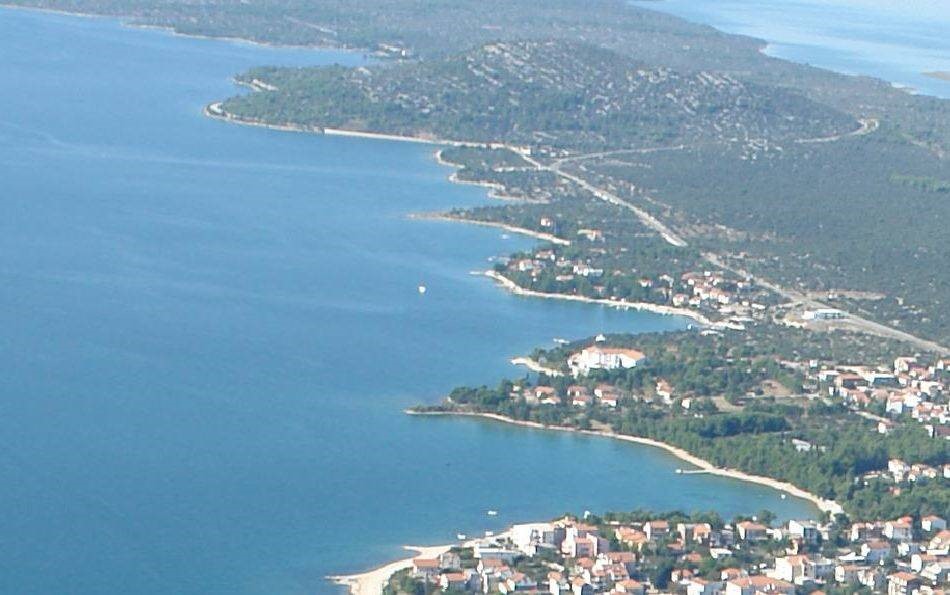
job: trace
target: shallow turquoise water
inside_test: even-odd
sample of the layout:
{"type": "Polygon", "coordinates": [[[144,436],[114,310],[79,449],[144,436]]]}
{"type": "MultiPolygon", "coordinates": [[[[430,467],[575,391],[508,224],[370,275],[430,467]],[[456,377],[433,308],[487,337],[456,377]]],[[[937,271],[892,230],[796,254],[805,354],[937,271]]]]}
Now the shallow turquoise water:
{"type": "Polygon", "coordinates": [[[929,95],[950,98],[950,82],[928,77],[921,73],[939,71],[950,72],[950,4],[944,0],[916,0],[912,2],[894,2],[890,0],[660,0],[634,3],[639,6],[669,13],[728,32],[751,36],[769,41],[766,51],[770,55],[843,73],[871,76],[929,95]]]}
{"type": "Polygon", "coordinates": [[[513,371],[506,360],[557,337],[682,328],[680,319],[509,296],[469,270],[487,267],[487,257],[530,244],[489,229],[405,219],[407,213],[487,201],[482,189],[448,184],[448,170],[433,163],[430,147],[276,132],[221,123],[200,116],[203,104],[236,92],[230,76],[258,64],[358,63],[359,55],[270,49],[124,28],[113,22],[0,9],[0,181],[0,453],[0,593],[335,593],[324,574],[359,570],[399,555],[400,543],[430,542],[569,511],[641,508],[713,508],[727,515],[769,507],[785,515],[811,515],[812,507],[765,489],[719,478],[674,475],[678,462],[659,451],[606,440],[526,430],[470,420],[409,418],[400,410],[419,401],[434,401],[458,383],[494,382],[513,371]]]}

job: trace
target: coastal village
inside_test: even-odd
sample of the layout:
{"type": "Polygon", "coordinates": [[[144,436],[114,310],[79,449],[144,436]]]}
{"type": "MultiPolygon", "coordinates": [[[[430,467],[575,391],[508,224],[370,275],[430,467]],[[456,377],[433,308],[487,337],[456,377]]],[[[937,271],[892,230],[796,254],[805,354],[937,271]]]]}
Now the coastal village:
{"type": "MultiPolygon", "coordinates": [[[[500,261],[492,272],[496,280],[510,282],[509,288],[524,293],[581,297],[622,308],[634,308],[646,305],[661,306],[656,310],[687,315],[711,327],[742,330],[749,324],[766,321],[770,310],[777,302],[774,296],[748,278],[741,277],[722,270],[699,269],[695,270],[672,266],[666,271],[655,271],[629,266],[624,249],[608,246],[604,232],[594,228],[577,229],[578,240],[583,242],[583,251],[554,244],[540,247],[532,252],[516,254],[500,261]]],[[[551,229],[556,225],[553,219],[542,216],[539,229],[551,229]]]]}
{"type": "Polygon", "coordinates": [[[502,535],[490,535],[444,551],[436,557],[412,559],[410,566],[389,578],[385,593],[423,593],[437,591],[456,593],[490,593],[541,592],[559,595],[675,593],[689,595],[790,595],[871,592],[893,595],[939,595],[950,586],[950,531],[945,518],[933,514],[920,518],[907,517],[851,524],[821,523],[809,520],[793,520],[780,524],[752,517],[725,524],[716,518],[704,521],[672,515],[633,520],[591,517],[580,519],[567,517],[553,522],[516,525],[502,535]]]}
{"type": "MultiPolygon", "coordinates": [[[[925,361],[914,356],[899,356],[890,365],[870,363],[827,365],[817,360],[799,361],[778,360],[776,364],[802,378],[799,391],[782,390],[784,400],[797,401],[819,400],[842,404],[855,413],[876,423],[874,431],[886,435],[901,423],[920,423],[930,437],[950,440],[950,407],[947,390],[950,377],[950,358],[925,361]]],[[[529,359],[518,359],[551,378],[569,375],[578,381],[561,389],[544,384],[549,381],[540,377],[536,386],[515,384],[510,396],[533,405],[567,405],[579,408],[598,406],[615,409],[625,401],[643,401],[667,407],[675,406],[687,412],[693,407],[696,395],[678,388],[662,378],[638,395],[604,382],[596,383],[585,382],[592,372],[631,369],[644,366],[648,361],[646,354],[637,349],[607,345],[607,337],[600,335],[592,343],[570,354],[566,360],[566,369],[545,367],[529,359]]],[[[893,461],[889,473],[897,483],[921,477],[937,477],[942,471],[929,467],[893,461]]],[[[795,444],[798,450],[809,450],[812,445],[799,442],[795,444]]]]}

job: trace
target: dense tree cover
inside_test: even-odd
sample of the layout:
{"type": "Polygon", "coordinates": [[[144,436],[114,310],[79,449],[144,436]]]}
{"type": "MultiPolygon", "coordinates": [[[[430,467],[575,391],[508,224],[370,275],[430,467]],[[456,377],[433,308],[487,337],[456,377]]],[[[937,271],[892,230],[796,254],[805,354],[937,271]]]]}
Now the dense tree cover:
{"type": "Polygon", "coordinates": [[[530,0],[455,0],[447,3],[428,0],[322,0],[318,4],[307,0],[219,0],[214,3],[186,0],[11,0],[11,4],[126,17],[139,24],[174,28],[181,33],[244,38],[263,42],[370,49],[395,57],[436,58],[500,40],[543,39],[596,40],[601,45],[646,63],[663,64],[682,70],[706,69],[724,71],[755,82],[791,87],[820,102],[857,116],[886,114],[901,134],[923,144],[946,147],[950,141],[950,102],[907,94],[885,83],[862,77],[850,77],[769,57],[760,51],[764,41],[724,33],[618,0],[595,0],[595,4],[573,0],[551,0],[541,3],[530,0]]]}
{"type": "MultiPolygon", "coordinates": [[[[921,148],[901,143],[886,129],[873,134],[832,143],[790,146],[757,160],[743,159],[718,147],[701,147],[683,151],[650,153],[636,157],[643,167],[634,168],[606,161],[585,163],[589,178],[624,188],[632,183],[674,210],[681,229],[689,231],[691,243],[707,251],[734,255],[731,264],[789,287],[814,291],[857,290],[882,294],[882,299],[840,300],[842,307],[921,335],[950,343],[950,310],[946,307],[950,289],[950,267],[946,267],[950,204],[941,186],[950,176],[950,165],[921,148]]],[[[666,212],[645,201],[643,205],[661,215],[666,212]]]]}
{"type": "MultiPolygon", "coordinates": [[[[800,386],[800,378],[778,362],[841,354],[852,357],[864,338],[843,334],[818,335],[798,330],[769,327],[752,331],[749,342],[740,334],[710,335],[683,333],[607,337],[608,344],[635,347],[647,353],[647,363],[632,369],[598,370],[583,378],[539,376],[537,383],[552,386],[563,396],[569,384],[580,383],[590,387],[606,382],[623,390],[628,396],[617,410],[608,407],[576,408],[566,401],[558,406],[529,404],[516,389],[516,383],[504,381],[496,388],[459,388],[450,393],[448,407],[497,413],[516,419],[587,429],[607,427],[618,433],[653,438],[684,449],[716,465],[784,480],[825,498],[837,499],[856,518],[890,518],[900,514],[942,513],[950,503],[950,487],[945,479],[923,480],[895,491],[893,485],[862,478],[866,473],[885,469],[890,458],[938,466],[950,462],[950,442],[929,437],[920,424],[908,423],[885,436],[877,433],[873,422],[854,415],[839,403],[800,397],[784,401],[755,395],[763,379],[774,379],[784,373],[792,376],[789,386],[800,386]],[[741,395],[742,411],[717,412],[715,408],[685,411],[675,403],[672,407],[649,402],[657,379],[668,380],[678,395],[741,395]],[[811,445],[806,452],[795,447],[792,438],[811,445]],[[767,354],[756,347],[759,341],[772,348],[767,354]]],[[[862,348],[865,361],[890,361],[900,350],[899,344],[880,342],[862,348]]],[[[591,341],[584,341],[533,354],[548,365],[561,366],[568,355],[591,341]]]]}
{"type": "Polygon", "coordinates": [[[900,174],[892,174],[891,181],[896,184],[905,185],[925,192],[944,193],[950,193],[950,180],[944,180],[931,176],[919,176],[900,174]]]}
{"type": "Polygon", "coordinates": [[[832,108],[821,105],[783,87],[768,87],[712,72],[679,72],[643,63],[587,43],[554,40],[493,43],[445,59],[344,69],[337,67],[255,69],[240,77],[243,82],[262,81],[268,86],[260,92],[233,98],[223,105],[228,112],[245,119],[286,122],[307,126],[345,127],[416,136],[432,135],[442,138],[482,142],[500,142],[588,150],[715,140],[745,144],[749,138],[775,141],[834,136],[859,128],[854,119],[832,108]]]}

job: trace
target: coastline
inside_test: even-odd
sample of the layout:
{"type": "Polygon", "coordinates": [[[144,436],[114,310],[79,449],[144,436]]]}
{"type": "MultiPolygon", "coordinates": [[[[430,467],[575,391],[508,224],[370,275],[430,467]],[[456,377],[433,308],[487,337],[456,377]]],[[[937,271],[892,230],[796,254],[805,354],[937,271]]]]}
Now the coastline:
{"type": "Polygon", "coordinates": [[[464,180],[458,177],[458,171],[464,167],[460,164],[446,160],[443,155],[443,148],[435,152],[435,160],[440,165],[454,168],[456,171],[449,176],[449,181],[457,184],[472,185],[489,189],[488,196],[495,199],[515,201],[524,200],[510,195],[504,194],[505,188],[502,184],[493,182],[472,180],[464,180]]]}
{"type": "Polygon", "coordinates": [[[522,366],[533,372],[545,374],[552,377],[559,377],[564,375],[561,371],[545,366],[532,358],[524,356],[516,357],[510,360],[510,364],[518,366],[522,366]]]}
{"type": "Polygon", "coordinates": [[[413,559],[417,557],[430,558],[436,557],[450,550],[452,545],[438,545],[436,546],[404,546],[404,549],[415,552],[413,556],[397,560],[362,573],[343,575],[333,575],[325,577],[335,584],[347,587],[351,595],[380,595],[392,575],[399,571],[411,567],[413,559]]]}
{"type": "Polygon", "coordinates": [[[647,311],[664,315],[688,317],[703,326],[718,328],[728,328],[724,323],[712,322],[700,313],[688,309],[643,302],[628,302],[582,296],[540,292],[523,288],[497,272],[491,270],[483,272],[483,275],[495,281],[513,294],[529,297],[574,301],[611,307],[619,309],[634,309],[640,311],[647,311]]]}
{"type": "Polygon", "coordinates": [[[483,226],[495,228],[549,242],[555,244],[565,246],[570,246],[571,242],[553,235],[528,229],[497,222],[475,220],[444,214],[437,214],[422,213],[409,215],[410,219],[454,222],[483,226]]]}
{"type": "Polygon", "coordinates": [[[461,411],[425,411],[405,410],[408,415],[433,416],[450,416],[473,417],[535,429],[569,432],[618,440],[659,448],[696,467],[704,473],[721,476],[757,484],[777,490],[812,503],[821,511],[834,515],[844,513],[843,508],[835,500],[827,500],[787,482],[764,476],[750,474],[739,470],[719,467],[683,449],[658,440],[637,436],[619,434],[611,431],[595,430],[583,430],[561,426],[552,426],[530,421],[517,420],[499,414],[461,411]]]}
{"type": "Polygon", "coordinates": [[[223,109],[223,101],[207,104],[203,110],[203,114],[208,117],[226,122],[259,127],[288,132],[316,133],[331,136],[349,137],[378,140],[404,142],[440,146],[498,149],[505,148],[515,150],[511,147],[502,143],[461,141],[445,139],[434,137],[424,137],[361,131],[317,126],[310,126],[287,123],[279,124],[238,116],[223,109]]]}

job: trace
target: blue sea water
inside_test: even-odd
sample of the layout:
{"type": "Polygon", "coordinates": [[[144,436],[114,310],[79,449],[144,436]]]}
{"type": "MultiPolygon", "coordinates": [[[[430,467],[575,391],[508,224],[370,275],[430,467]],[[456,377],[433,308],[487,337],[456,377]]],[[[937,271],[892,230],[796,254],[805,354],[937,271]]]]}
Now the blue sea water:
{"type": "Polygon", "coordinates": [[[633,2],[638,6],[670,13],[688,20],[712,26],[723,31],[751,36],[767,41],[766,54],[847,74],[871,76],[922,94],[950,98],[950,82],[923,75],[928,72],[950,72],[950,3],[945,0],[915,0],[911,2],[896,2],[892,0],[660,0],[633,2]]]}
{"type": "Polygon", "coordinates": [[[126,28],[113,21],[0,9],[0,530],[0,593],[178,593],[281,594],[338,592],[323,575],[363,569],[401,555],[401,543],[442,543],[461,531],[469,534],[570,511],[645,508],[715,509],[727,516],[769,507],[783,516],[815,514],[812,506],[767,489],[717,477],[673,474],[681,463],[660,451],[607,440],[516,428],[472,420],[415,418],[401,414],[406,405],[435,401],[458,383],[492,383],[517,372],[506,361],[556,337],[582,337],[602,331],[652,331],[684,328],[682,319],[511,296],[468,272],[488,266],[487,257],[531,245],[486,228],[406,219],[406,214],[487,202],[483,189],[447,183],[448,170],[433,163],[432,148],[409,144],[287,133],[221,123],[201,116],[203,104],[238,92],[230,76],[258,64],[360,63],[360,55],[270,48],[126,28]]]}

